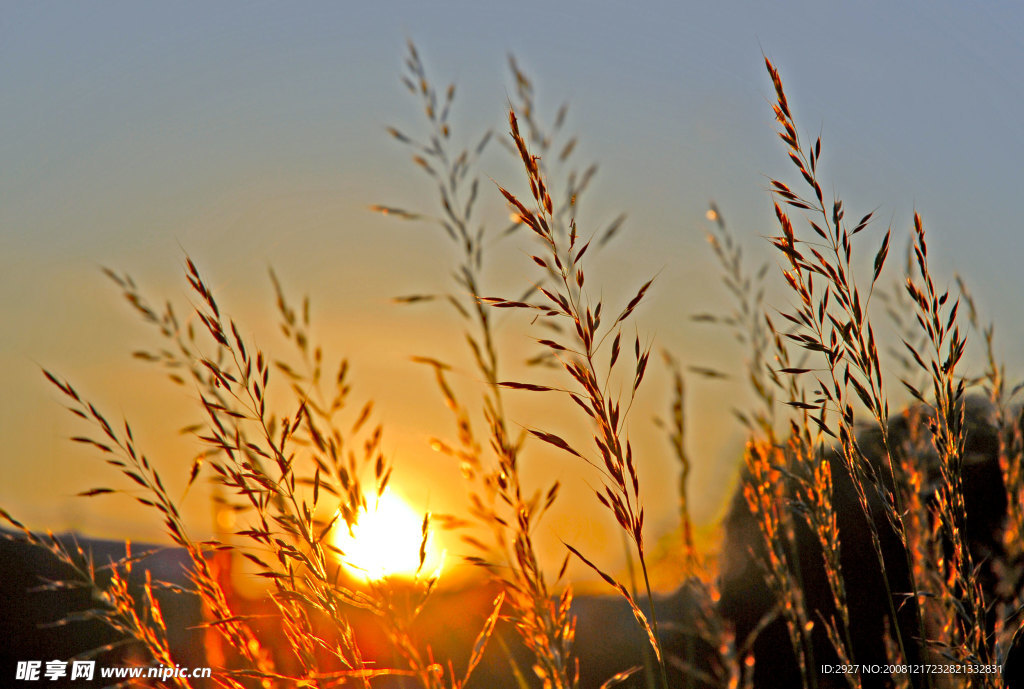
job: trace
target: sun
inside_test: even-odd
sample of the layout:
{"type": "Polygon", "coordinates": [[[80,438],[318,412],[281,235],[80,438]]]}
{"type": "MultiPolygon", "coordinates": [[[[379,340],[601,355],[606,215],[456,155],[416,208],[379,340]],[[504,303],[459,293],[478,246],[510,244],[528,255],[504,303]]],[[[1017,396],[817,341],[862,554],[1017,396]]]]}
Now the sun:
{"type": "MultiPolygon", "coordinates": [[[[356,523],[350,533],[343,521],[334,531],[333,544],[344,553],[343,564],[354,575],[375,580],[391,577],[412,578],[419,567],[420,548],[422,541],[423,514],[418,514],[406,501],[387,490],[378,500],[369,501],[368,510],[361,510],[356,523]]],[[[430,573],[437,567],[437,556],[432,547],[432,537],[428,531],[426,555],[423,571],[430,573]]]]}

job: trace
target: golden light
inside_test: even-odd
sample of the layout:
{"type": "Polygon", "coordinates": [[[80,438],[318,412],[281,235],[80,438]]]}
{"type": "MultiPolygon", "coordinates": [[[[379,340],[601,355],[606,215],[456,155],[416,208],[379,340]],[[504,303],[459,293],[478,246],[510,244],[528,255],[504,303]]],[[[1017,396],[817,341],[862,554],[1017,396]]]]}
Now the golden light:
{"type": "MultiPolygon", "coordinates": [[[[422,540],[423,515],[417,513],[406,501],[387,490],[378,500],[370,502],[368,511],[361,511],[356,523],[350,532],[343,522],[334,531],[334,545],[346,554],[342,559],[345,567],[354,575],[375,580],[391,577],[413,577],[420,565],[420,551],[422,540]]],[[[428,531],[425,562],[421,571],[426,574],[432,574],[439,564],[439,557],[433,548],[432,537],[428,531]]]]}

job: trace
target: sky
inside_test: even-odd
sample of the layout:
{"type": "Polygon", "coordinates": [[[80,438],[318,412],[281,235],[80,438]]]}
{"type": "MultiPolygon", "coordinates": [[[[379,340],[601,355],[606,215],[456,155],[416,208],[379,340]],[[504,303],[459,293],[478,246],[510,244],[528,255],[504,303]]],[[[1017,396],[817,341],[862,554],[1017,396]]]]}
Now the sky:
{"type": "MultiPolygon", "coordinates": [[[[579,136],[578,159],[601,164],[577,217],[583,235],[592,234],[622,211],[629,215],[624,229],[587,272],[608,302],[623,301],[648,277],[658,276],[636,323],[646,343],[672,351],[685,365],[741,370],[744,353],[729,338],[690,319],[695,313],[725,309],[730,305],[706,242],[708,202],[715,201],[752,265],[776,262],[763,239],[775,232],[768,179],[798,180],[774,131],[765,55],[779,68],[804,139],[823,136],[823,178],[855,217],[876,210],[869,251],[889,225],[903,247],[915,210],[924,217],[935,272],[951,286],[954,273],[963,275],[987,321],[996,322],[997,350],[1016,381],[1024,363],[1018,294],[1024,293],[1024,239],[1016,206],[1024,158],[1022,8],[1013,3],[667,3],[563,2],[309,3],[299,9],[280,3],[39,3],[4,3],[0,16],[0,366],[0,433],[5,473],[0,505],[35,527],[119,538],[158,539],[158,519],[118,497],[77,499],[75,493],[118,480],[96,455],[67,441],[81,432],[41,373],[43,366],[70,380],[112,417],[131,420],[160,470],[181,493],[195,441],[174,431],[194,419],[194,394],[167,385],[162,373],[130,355],[157,342],[102,275],[101,266],[129,273],[157,303],[168,297],[185,312],[191,300],[182,272],[187,253],[209,277],[220,299],[267,351],[285,347],[274,327],[270,264],[293,296],[311,295],[315,333],[330,357],[349,357],[357,398],[373,398],[397,469],[394,489],[422,509],[457,512],[465,497],[457,469],[428,449],[430,437],[452,438],[453,428],[428,370],[409,361],[413,355],[453,359],[459,393],[479,396],[479,380],[461,349],[461,323],[443,307],[397,307],[392,296],[449,290],[456,256],[436,226],[406,223],[370,212],[373,203],[428,210],[436,207],[432,186],[385,128],[425,132],[423,115],[399,81],[408,39],[415,42],[434,82],[457,84],[452,140],[474,143],[487,128],[506,136],[506,111],[514,88],[506,63],[511,52],[535,83],[540,115],[550,121],[563,101],[570,104],[566,128],[579,136]]],[[[736,476],[743,436],[729,409],[745,402],[742,384],[689,377],[687,395],[695,518],[712,529],[736,476]]],[[[539,536],[554,553],[563,539],[617,563],[623,546],[591,495],[600,478],[573,460],[534,446],[536,459],[523,471],[538,485],[555,477],[567,485],[562,502],[539,536]]],[[[676,524],[676,466],[652,421],[669,403],[665,370],[651,371],[629,426],[640,444],[651,540],[672,532],[676,524]]],[[[484,210],[501,220],[506,212],[494,185],[522,185],[521,172],[496,145],[480,161],[484,210]]],[[[496,291],[526,284],[532,266],[525,249],[514,243],[494,243],[488,271],[496,291]]],[[[516,422],[573,435],[580,419],[531,398],[512,401],[516,422]]],[[[198,532],[212,527],[206,485],[186,498],[198,532]]],[[[513,319],[504,326],[502,343],[517,357],[533,332],[513,319]]],[[[785,308],[785,295],[769,289],[774,308],[785,308]]],[[[893,261],[888,279],[899,280],[899,261],[893,261]]]]}

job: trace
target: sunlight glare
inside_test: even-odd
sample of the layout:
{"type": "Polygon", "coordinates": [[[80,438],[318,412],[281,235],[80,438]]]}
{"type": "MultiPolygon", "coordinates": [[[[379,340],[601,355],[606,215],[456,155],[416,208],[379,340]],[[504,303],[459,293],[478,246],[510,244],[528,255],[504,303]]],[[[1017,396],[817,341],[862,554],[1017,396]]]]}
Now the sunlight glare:
{"type": "MultiPolygon", "coordinates": [[[[343,523],[334,532],[334,545],[345,553],[343,564],[353,574],[375,580],[393,576],[410,578],[414,576],[419,565],[419,552],[421,544],[423,515],[417,513],[406,501],[387,490],[378,500],[369,502],[369,511],[361,511],[357,522],[350,533],[343,523]]],[[[424,572],[430,575],[436,567],[438,558],[432,547],[432,537],[428,534],[424,572]]]]}

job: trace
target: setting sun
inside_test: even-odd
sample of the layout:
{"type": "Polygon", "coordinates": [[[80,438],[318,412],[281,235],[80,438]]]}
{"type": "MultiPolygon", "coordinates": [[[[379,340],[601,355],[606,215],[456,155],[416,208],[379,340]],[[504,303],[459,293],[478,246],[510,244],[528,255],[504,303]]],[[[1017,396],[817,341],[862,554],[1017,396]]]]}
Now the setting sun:
{"type": "MultiPolygon", "coordinates": [[[[343,525],[335,530],[334,544],[345,553],[344,562],[347,569],[354,574],[376,580],[389,576],[410,577],[414,575],[419,565],[423,518],[401,498],[388,491],[370,505],[369,511],[362,511],[351,532],[343,525]]],[[[432,538],[428,535],[424,570],[429,572],[436,567],[438,558],[432,547],[432,538]]]]}

